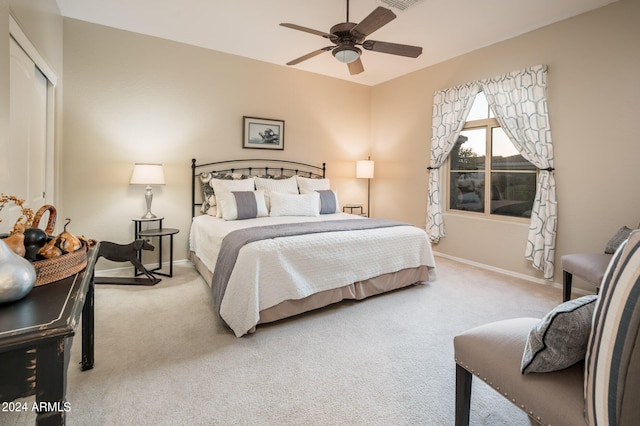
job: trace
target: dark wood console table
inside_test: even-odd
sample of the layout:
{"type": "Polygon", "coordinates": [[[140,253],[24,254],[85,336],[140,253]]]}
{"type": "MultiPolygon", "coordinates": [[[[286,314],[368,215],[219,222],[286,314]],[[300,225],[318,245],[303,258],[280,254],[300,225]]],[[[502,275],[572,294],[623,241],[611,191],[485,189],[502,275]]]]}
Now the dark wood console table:
{"type": "Polygon", "coordinates": [[[93,368],[94,358],[94,275],[93,271],[98,247],[94,247],[88,253],[87,266],[84,270],[72,276],[56,282],[36,287],[24,298],[16,302],[0,305],[0,401],[5,402],[36,394],[36,403],[28,406],[28,410],[37,409],[36,425],[65,425],[65,413],[71,410],[73,404],[66,401],[66,382],[71,344],[82,313],[82,352],[81,369],[86,370],[93,368]]]}

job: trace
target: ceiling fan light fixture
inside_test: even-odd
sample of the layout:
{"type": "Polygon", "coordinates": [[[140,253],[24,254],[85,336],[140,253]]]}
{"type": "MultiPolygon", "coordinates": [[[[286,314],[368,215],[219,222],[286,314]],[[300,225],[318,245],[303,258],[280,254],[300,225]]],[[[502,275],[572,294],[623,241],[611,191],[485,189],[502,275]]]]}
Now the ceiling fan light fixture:
{"type": "Polygon", "coordinates": [[[357,60],[361,54],[361,50],[354,46],[340,46],[333,49],[332,53],[335,58],[339,61],[343,63],[351,63],[357,60]]]}

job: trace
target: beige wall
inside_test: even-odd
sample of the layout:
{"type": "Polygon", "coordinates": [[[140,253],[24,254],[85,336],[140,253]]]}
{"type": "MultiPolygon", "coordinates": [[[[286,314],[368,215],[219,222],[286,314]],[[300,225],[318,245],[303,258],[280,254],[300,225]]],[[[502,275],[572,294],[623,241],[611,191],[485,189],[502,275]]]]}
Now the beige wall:
{"type": "MultiPolygon", "coordinates": [[[[228,159],[266,157],[327,164],[329,177],[343,202],[366,202],[366,182],[355,180],[355,161],[369,155],[371,89],[368,87],[266,63],[65,18],[64,25],[65,112],[64,121],[65,148],[63,191],[65,214],[73,218],[73,229],[95,239],[126,243],[133,239],[133,219],[145,213],[144,188],[128,184],[134,162],[158,162],[164,165],[167,185],[154,189],[153,212],[166,217],[164,226],[181,229],[176,239],[175,259],[186,258],[191,209],[191,161],[193,157],[206,162],[228,159]],[[242,115],[285,120],[284,152],[242,149],[242,115]]],[[[100,261],[99,268],[112,265],[100,261]]]]}
{"type": "MultiPolygon", "coordinates": [[[[3,35],[0,45],[0,192],[3,192],[4,184],[8,183],[10,179],[19,179],[20,177],[8,176],[1,171],[9,169],[5,166],[11,159],[7,153],[9,129],[9,15],[11,14],[37,50],[40,55],[54,71],[60,80],[55,88],[56,106],[57,114],[55,120],[55,162],[59,165],[61,156],[60,150],[62,130],[62,67],[63,57],[62,34],[62,18],[55,0],[0,0],[0,30],[3,35]]],[[[55,174],[55,179],[59,179],[59,166],[55,174]]]]}
{"type": "MultiPolygon", "coordinates": [[[[342,202],[366,202],[366,183],[353,178],[355,160],[371,155],[376,162],[376,176],[372,183],[372,211],[375,216],[401,219],[423,227],[426,208],[426,171],[431,134],[431,98],[435,90],[540,63],[549,65],[549,106],[552,120],[559,205],[556,281],[560,281],[559,256],[576,251],[600,251],[609,237],[622,225],[636,226],[640,220],[640,200],[633,184],[637,175],[640,88],[639,1],[625,0],[563,22],[487,47],[372,88],[278,66],[64,18],[64,43],[60,42],[63,23],[54,0],[0,0],[0,25],[7,35],[9,9],[59,76],[58,101],[61,106],[62,68],[64,64],[64,123],[59,109],[57,132],[64,131],[62,166],[57,169],[60,216],[73,218],[71,230],[95,239],[122,242],[132,240],[132,218],[144,213],[143,189],[127,185],[132,165],[138,161],[156,161],[164,163],[168,185],[155,189],[154,212],[167,216],[165,225],[182,229],[176,240],[176,259],[185,258],[189,223],[190,160],[193,156],[209,161],[230,158],[268,156],[294,160],[327,161],[330,179],[339,190],[342,202]],[[241,118],[244,114],[286,120],[285,152],[241,150],[241,118]]],[[[527,225],[468,218],[449,214],[446,218],[448,236],[434,248],[437,252],[534,277],[541,277],[522,257],[527,225]]],[[[7,142],[8,106],[8,43],[0,43],[0,55],[0,149],[0,162],[9,160],[2,153],[7,142]]]]}
{"type": "MultiPolygon", "coordinates": [[[[372,150],[378,172],[372,189],[375,215],[405,220],[420,226],[425,225],[427,172],[431,133],[432,95],[436,90],[538,64],[548,64],[548,97],[554,147],[559,216],[555,282],[561,282],[560,255],[584,251],[602,251],[607,241],[621,225],[637,226],[640,221],[640,198],[634,184],[638,177],[638,160],[640,156],[640,73],[640,1],[622,0],[608,6],[453,59],[373,88],[372,103],[372,150]]],[[[438,252],[537,278],[542,277],[523,258],[528,225],[500,222],[447,213],[444,219],[448,236],[433,248],[438,252]]]]}

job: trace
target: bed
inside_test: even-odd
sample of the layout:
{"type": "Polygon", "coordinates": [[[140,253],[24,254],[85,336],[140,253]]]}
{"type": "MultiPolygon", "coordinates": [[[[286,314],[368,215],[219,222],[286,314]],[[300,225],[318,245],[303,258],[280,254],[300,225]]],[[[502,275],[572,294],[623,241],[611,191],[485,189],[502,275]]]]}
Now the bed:
{"type": "Polygon", "coordinates": [[[199,164],[192,159],[192,222],[189,238],[189,257],[211,289],[218,314],[224,323],[239,337],[255,331],[258,325],[290,317],[348,299],[361,300],[371,296],[432,280],[435,276],[435,263],[429,240],[424,230],[405,223],[380,219],[371,219],[341,212],[337,193],[326,177],[326,166],[279,160],[234,160],[199,164]]]}

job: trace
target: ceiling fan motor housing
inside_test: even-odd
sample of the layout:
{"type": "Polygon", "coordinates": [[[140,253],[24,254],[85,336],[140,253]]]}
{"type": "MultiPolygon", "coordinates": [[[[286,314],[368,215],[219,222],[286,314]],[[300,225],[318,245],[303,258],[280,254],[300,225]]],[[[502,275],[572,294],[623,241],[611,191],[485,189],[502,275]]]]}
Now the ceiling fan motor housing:
{"type": "Polygon", "coordinates": [[[361,43],[365,38],[364,36],[358,37],[350,31],[358,24],[349,22],[337,24],[331,27],[330,32],[331,36],[330,40],[337,44],[350,43],[354,45],[357,43],[361,43]]]}

